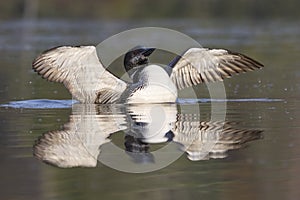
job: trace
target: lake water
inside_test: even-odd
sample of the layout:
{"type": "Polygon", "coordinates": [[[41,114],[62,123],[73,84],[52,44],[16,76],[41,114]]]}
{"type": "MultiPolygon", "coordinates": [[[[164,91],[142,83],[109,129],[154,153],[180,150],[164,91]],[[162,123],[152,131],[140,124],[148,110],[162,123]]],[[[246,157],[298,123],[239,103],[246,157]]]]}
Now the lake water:
{"type": "MultiPolygon", "coordinates": [[[[298,187],[300,183],[300,108],[300,67],[299,63],[300,43],[300,29],[298,21],[220,21],[174,20],[148,21],[46,21],[12,21],[2,22],[0,28],[1,35],[0,44],[1,59],[0,64],[0,151],[1,199],[181,199],[298,199],[300,195],[298,187]],[[247,54],[266,65],[262,70],[246,73],[224,81],[226,92],[226,99],[211,99],[205,85],[181,91],[179,100],[176,104],[133,106],[116,105],[112,106],[77,105],[62,84],[46,82],[31,70],[32,60],[43,50],[60,45],[80,45],[97,44],[109,37],[127,29],[147,26],[155,26],[173,29],[188,35],[206,47],[224,48],[247,54]],[[226,113],[225,124],[209,122],[212,116],[222,117],[226,113]],[[211,110],[213,104],[217,108],[226,104],[226,109],[217,109],[212,115],[211,110]],[[192,93],[197,93],[197,99],[189,98],[192,93]],[[220,133],[222,126],[226,131],[220,133]]],[[[113,64],[121,65],[118,60],[113,64]]]]}

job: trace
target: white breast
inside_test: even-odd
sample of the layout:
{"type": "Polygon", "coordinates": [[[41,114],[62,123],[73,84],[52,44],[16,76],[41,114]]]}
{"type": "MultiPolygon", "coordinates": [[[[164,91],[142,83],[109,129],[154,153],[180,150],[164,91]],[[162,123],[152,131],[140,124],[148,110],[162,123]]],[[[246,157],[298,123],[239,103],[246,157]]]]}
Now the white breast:
{"type": "Polygon", "coordinates": [[[137,75],[140,84],[136,85],[143,86],[138,89],[134,91],[134,92],[128,99],[128,103],[154,103],[171,102],[175,102],[177,98],[177,89],[176,87],[165,70],[161,67],[157,65],[150,65],[146,67],[137,75]]]}

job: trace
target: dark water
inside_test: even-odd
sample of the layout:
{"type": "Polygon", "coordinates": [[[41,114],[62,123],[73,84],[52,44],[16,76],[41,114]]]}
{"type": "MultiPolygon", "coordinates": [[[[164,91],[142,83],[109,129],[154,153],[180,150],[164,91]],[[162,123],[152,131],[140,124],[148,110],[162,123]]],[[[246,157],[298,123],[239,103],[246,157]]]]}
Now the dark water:
{"type": "MultiPolygon", "coordinates": [[[[0,68],[0,105],[9,104],[0,108],[0,144],[1,164],[0,173],[1,199],[141,199],[194,199],[198,198],[215,199],[298,199],[300,195],[298,188],[300,181],[299,171],[300,167],[300,143],[299,126],[300,74],[298,56],[300,52],[300,29],[297,22],[279,21],[263,21],[255,24],[248,21],[206,21],[184,20],[166,20],[162,21],[124,22],[112,21],[108,22],[66,21],[40,21],[36,22],[20,21],[2,22],[0,28],[1,33],[0,44],[1,57],[0,68]],[[249,73],[224,81],[227,96],[226,121],[230,129],[242,134],[238,140],[233,136],[238,134],[219,135],[223,142],[218,144],[220,148],[210,153],[210,157],[199,159],[199,145],[189,151],[183,148],[185,143],[180,134],[164,135],[156,139],[174,140],[171,142],[159,142],[152,140],[146,144],[134,140],[128,130],[137,127],[149,128],[140,121],[134,122],[134,117],[140,108],[129,108],[121,105],[111,108],[102,107],[82,108],[72,104],[71,97],[62,85],[47,82],[31,71],[31,62],[37,54],[46,49],[58,45],[96,44],[112,35],[130,28],[145,26],[160,26],[180,31],[192,37],[204,46],[225,48],[244,53],[257,59],[265,65],[264,69],[249,73]],[[93,124],[97,127],[101,127],[100,134],[105,133],[103,137],[98,136],[83,147],[91,147],[96,153],[90,157],[93,161],[89,167],[69,168],[59,168],[62,162],[53,162],[49,165],[41,161],[42,150],[51,145],[51,140],[44,140],[54,138],[61,132],[48,137],[49,131],[64,130],[68,132],[72,124],[81,130],[94,131],[93,124]],[[129,148],[133,146],[142,151],[150,150],[140,158],[123,152],[122,156],[141,168],[159,160],[154,151],[173,142],[176,152],[183,155],[160,170],[138,174],[121,172],[105,165],[121,158],[109,151],[107,144],[114,144],[124,150],[126,141],[129,148]],[[105,162],[95,162],[96,155],[104,155],[100,160],[105,162]],[[109,126],[111,121],[115,122],[110,130],[109,126]],[[104,139],[109,135],[110,142],[104,139]]],[[[209,121],[212,102],[217,104],[224,103],[211,100],[205,86],[200,86],[193,89],[198,93],[202,94],[198,100],[188,99],[192,89],[180,92],[181,100],[165,110],[171,125],[179,121],[178,115],[192,126],[196,123],[209,121]]],[[[63,145],[67,158],[87,163],[80,159],[80,153],[66,154],[72,152],[63,145]]],[[[67,142],[77,140],[62,140],[62,145],[67,142]]],[[[220,109],[215,115],[223,114],[220,109]]]]}

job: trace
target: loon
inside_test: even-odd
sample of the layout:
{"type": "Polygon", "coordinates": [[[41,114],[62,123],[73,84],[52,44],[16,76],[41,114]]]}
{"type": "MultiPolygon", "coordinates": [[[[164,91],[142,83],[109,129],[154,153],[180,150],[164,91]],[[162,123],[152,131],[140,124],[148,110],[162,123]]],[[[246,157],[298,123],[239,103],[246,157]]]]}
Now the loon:
{"type": "Polygon", "coordinates": [[[41,54],[33,61],[32,68],[40,75],[49,81],[58,82],[63,83],[75,99],[82,103],[96,104],[133,103],[157,103],[176,102],[178,90],[198,84],[220,81],[233,75],[248,71],[252,71],[263,67],[261,63],[247,56],[240,53],[236,53],[223,49],[197,48],[189,48],[181,55],[174,58],[166,68],[156,64],[151,64],[148,57],[156,50],[154,48],[138,46],[130,50],[125,54],[124,61],[124,68],[132,80],[132,84],[120,79],[108,71],[98,58],[95,46],[61,46],[47,50],[41,54]]]}

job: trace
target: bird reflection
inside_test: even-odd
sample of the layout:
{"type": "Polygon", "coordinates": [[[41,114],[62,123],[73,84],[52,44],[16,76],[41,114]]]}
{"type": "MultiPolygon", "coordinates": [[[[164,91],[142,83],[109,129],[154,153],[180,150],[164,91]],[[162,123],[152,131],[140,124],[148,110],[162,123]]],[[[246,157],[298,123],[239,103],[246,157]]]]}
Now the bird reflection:
{"type": "Polygon", "coordinates": [[[151,149],[156,144],[160,145],[165,145],[171,142],[177,144],[180,151],[185,152],[189,160],[195,161],[227,157],[227,151],[244,147],[248,142],[262,138],[262,130],[257,130],[237,129],[238,123],[230,122],[216,122],[201,120],[200,116],[197,112],[188,114],[179,112],[179,105],[175,104],[158,104],[114,105],[74,104],[68,123],[64,124],[62,130],[48,131],[38,138],[33,148],[34,156],[44,162],[61,168],[80,167],[96,167],[97,163],[97,159],[101,153],[102,144],[112,143],[112,135],[120,131],[125,133],[124,144],[125,153],[130,156],[132,162],[139,163],[155,163],[155,156],[151,153],[151,149]]]}

